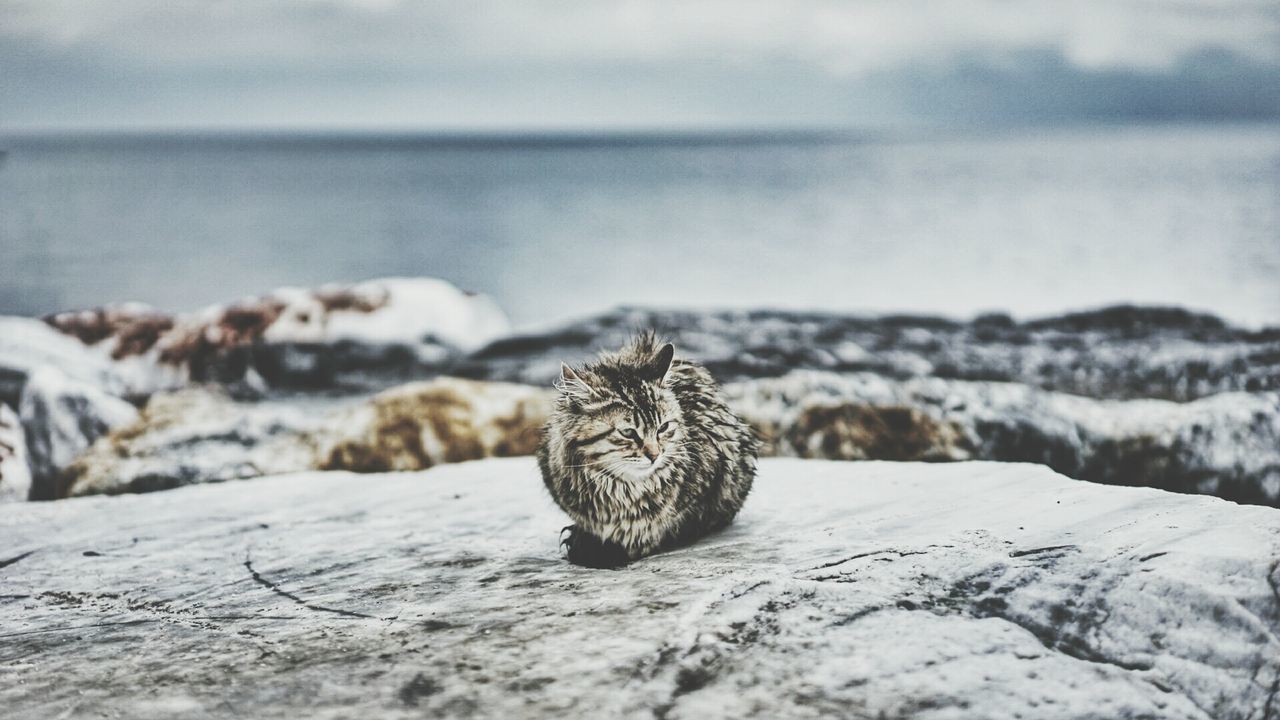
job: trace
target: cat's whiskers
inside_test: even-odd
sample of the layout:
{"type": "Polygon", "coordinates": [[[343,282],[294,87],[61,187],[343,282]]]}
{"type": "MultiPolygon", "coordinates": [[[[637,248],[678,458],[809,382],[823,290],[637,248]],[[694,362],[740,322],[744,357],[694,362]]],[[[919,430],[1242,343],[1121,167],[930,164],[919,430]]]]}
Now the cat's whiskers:
{"type": "Polygon", "coordinates": [[[602,476],[608,479],[618,479],[618,475],[625,473],[629,469],[624,459],[622,460],[613,458],[602,460],[600,464],[604,467],[600,467],[598,471],[599,475],[592,476],[597,482],[597,486],[601,485],[599,482],[602,476]]]}
{"type": "Polygon", "coordinates": [[[604,459],[587,463],[575,465],[569,465],[563,466],[567,468],[577,469],[596,466],[613,462],[616,462],[616,459],[606,458],[604,459]]]}

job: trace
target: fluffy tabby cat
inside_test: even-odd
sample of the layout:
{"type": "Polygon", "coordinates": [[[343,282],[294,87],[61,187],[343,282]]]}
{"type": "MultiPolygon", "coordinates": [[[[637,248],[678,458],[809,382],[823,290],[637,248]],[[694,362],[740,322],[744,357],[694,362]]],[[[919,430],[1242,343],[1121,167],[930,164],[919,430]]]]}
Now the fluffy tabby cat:
{"type": "Polygon", "coordinates": [[[538,458],[545,485],[556,502],[574,521],[564,542],[570,562],[593,567],[615,567],[651,553],[687,543],[730,524],[753,486],[758,446],[751,429],[731,412],[719,396],[715,382],[704,368],[690,361],[675,359],[672,344],[659,344],[653,333],[644,333],[616,353],[605,353],[579,371],[562,364],[561,392],[540,443],[538,458]]]}

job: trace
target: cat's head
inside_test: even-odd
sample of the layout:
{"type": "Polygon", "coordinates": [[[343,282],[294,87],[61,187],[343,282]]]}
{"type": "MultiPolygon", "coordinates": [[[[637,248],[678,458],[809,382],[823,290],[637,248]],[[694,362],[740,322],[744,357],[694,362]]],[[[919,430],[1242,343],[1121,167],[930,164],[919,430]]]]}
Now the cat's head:
{"type": "Polygon", "coordinates": [[[556,384],[561,393],[556,413],[561,426],[569,460],[578,465],[622,477],[643,477],[669,464],[681,455],[685,432],[679,406],[668,384],[675,348],[669,343],[659,345],[652,334],[645,334],[634,340],[619,352],[603,354],[597,361],[579,369],[562,364],[561,376],[556,384]]]}

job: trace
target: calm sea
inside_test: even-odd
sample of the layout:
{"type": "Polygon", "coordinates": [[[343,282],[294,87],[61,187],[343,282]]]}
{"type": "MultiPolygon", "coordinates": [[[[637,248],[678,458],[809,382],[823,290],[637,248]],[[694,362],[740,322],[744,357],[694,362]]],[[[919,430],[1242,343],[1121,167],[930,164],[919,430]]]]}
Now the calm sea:
{"type": "Polygon", "coordinates": [[[991,309],[1031,316],[1118,302],[1169,303],[1209,310],[1247,324],[1280,324],[1280,126],[1201,126],[1027,131],[1001,135],[864,139],[809,136],[584,136],[580,137],[248,136],[9,137],[0,146],[0,313],[33,314],[132,299],[179,311],[275,288],[394,275],[430,275],[494,296],[519,325],[537,325],[622,304],[707,307],[783,307],[867,311],[920,311],[960,317],[991,309]]]}

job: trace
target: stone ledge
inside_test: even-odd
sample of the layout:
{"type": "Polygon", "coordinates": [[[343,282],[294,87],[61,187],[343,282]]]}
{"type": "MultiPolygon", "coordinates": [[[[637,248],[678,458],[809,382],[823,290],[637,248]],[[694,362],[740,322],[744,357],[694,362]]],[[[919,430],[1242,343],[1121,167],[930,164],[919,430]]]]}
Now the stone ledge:
{"type": "Polygon", "coordinates": [[[0,507],[0,532],[7,539],[0,584],[0,702],[9,717],[353,717],[487,716],[768,717],[826,715],[901,718],[1107,717],[1247,718],[1272,712],[1280,682],[1279,511],[1207,498],[1076,482],[1032,465],[983,463],[931,464],[764,460],[755,492],[734,527],[691,547],[611,572],[572,567],[557,556],[556,537],[565,520],[546,497],[531,459],[519,458],[442,466],[425,472],[371,475],[312,473],[183,488],[171,492],[0,507]]]}

